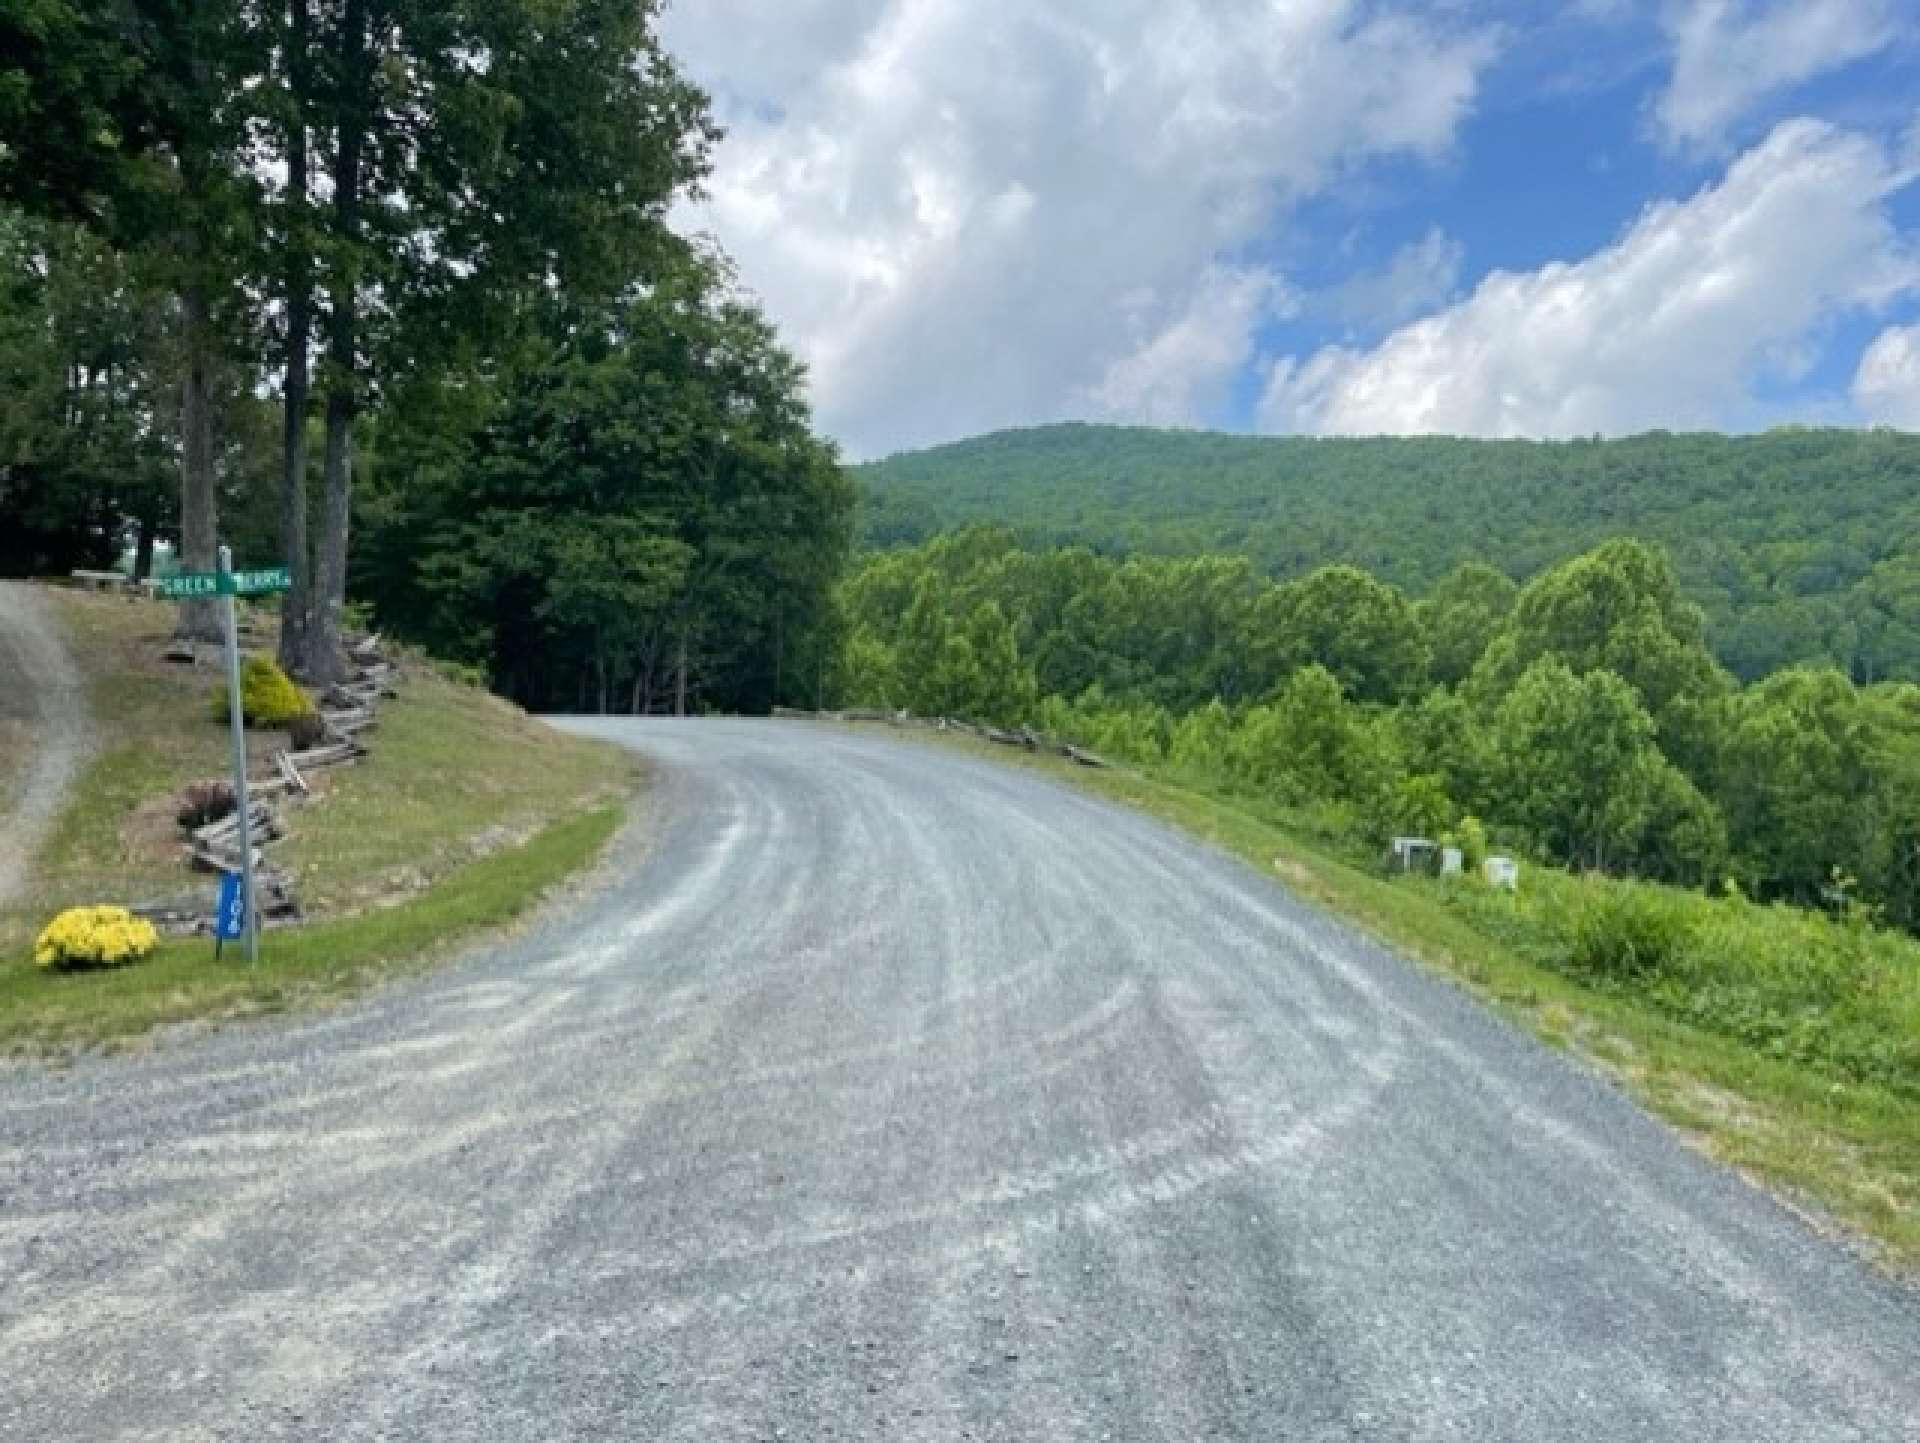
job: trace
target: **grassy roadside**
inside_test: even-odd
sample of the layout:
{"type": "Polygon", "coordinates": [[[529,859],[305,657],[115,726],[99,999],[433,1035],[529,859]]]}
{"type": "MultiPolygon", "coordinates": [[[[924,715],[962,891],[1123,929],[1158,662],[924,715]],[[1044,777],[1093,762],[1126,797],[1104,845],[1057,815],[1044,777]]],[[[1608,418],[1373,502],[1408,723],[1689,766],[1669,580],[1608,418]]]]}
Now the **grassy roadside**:
{"type": "Polygon", "coordinates": [[[1816,1222],[1837,1221],[1881,1260],[1898,1271],[1920,1271],[1920,1106],[1896,1090],[1870,1081],[1841,1079],[1663,1014],[1632,996],[1586,984],[1530,957],[1525,942],[1502,936],[1489,908],[1461,903],[1468,895],[1459,883],[1384,877],[1336,857],[1243,806],[1148,776],[1085,768],[960,739],[950,744],[1035,769],[1155,816],[1275,874],[1295,892],[1343,915],[1433,970],[1462,984],[1551,1044],[1573,1051],[1611,1075],[1702,1150],[1764,1183],[1816,1222]]]}
{"type": "MultiPolygon", "coordinates": [[[[0,910],[0,1050],[39,1052],[127,1040],[164,1023],[238,1016],[334,998],[445,953],[447,944],[510,921],[599,854],[640,780],[636,761],[617,749],[557,732],[481,690],[446,679],[417,658],[408,665],[400,697],[383,705],[369,758],[356,767],[315,774],[313,798],[285,808],[289,836],[271,854],[294,878],[309,924],[269,931],[257,970],[231,957],[215,965],[207,939],[168,941],[144,963],[110,972],[48,975],[29,961],[32,937],[63,907],[212,893],[213,879],[187,871],[173,811],[182,786],[228,769],[228,732],[209,712],[212,671],[168,665],[157,654],[173,620],[170,606],[50,590],[48,597],[87,680],[95,748],[36,862],[27,900],[0,910]]],[[[259,773],[285,737],[271,731],[249,734],[259,773]]],[[[271,617],[256,618],[259,646],[271,645],[271,617]]]]}
{"type": "Polygon", "coordinates": [[[455,943],[517,919],[598,857],[622,820],[619,807],[603,806],[548,826],[528,842],[462,867],[413,901],[333,921],[267,934],[260,965],[250,966],[237,948],[216,963],[212,941],[201,938],[166,940],[152,957],[134,967],[45,975],[28,966],[0,967],[0,1049],[43,1053],[90,1045],[122,1043],[162,1025],[194,1021],[222,1021],[340,1000],[377,982],[417,972],[448,956],[455,943]]]}

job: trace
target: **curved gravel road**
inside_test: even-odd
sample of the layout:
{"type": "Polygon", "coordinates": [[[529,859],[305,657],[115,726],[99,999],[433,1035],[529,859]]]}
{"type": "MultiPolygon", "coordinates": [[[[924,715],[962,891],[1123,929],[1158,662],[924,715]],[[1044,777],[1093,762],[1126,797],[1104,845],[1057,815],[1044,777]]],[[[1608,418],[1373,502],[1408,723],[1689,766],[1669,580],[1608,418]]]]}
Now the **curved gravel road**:
{"type": "Polygon", "coordinates": [[[0,580],[0,721],[24,725],[31,740],[29,755],[10,786],[6,775],[0,773],[0,906],[12,901],[86,754],[89,733],[83,681],[72,664],[49,609],[33,584],[0,580]]]}
{"type": "Polygon", "coordinates": [[[1735,1178],[1696,1157],[1607,1086],[1242,867],[1130,813],[959,753],[799,723],[576,723],[641,748],[661,764],[645,861],[630,846],[604,891],[473,962],[301,1023],[248,1026],[142,1057],[0,1073],[0,1435],[7,1439],[1388,1440],[1893,1443],[1920,1438],[1920,1303],[1735,1178]]]}

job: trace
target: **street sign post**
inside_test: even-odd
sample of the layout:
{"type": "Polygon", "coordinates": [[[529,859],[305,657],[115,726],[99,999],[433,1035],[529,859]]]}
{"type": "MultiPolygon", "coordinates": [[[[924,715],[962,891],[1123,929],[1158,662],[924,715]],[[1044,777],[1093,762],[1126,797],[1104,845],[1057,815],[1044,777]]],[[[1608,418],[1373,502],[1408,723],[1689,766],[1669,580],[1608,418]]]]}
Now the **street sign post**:
{"type": "Polygon", "coordinates": [[[237,878],[232,874],[223,875],[216,925],[216,954],[222,941],[245,936],[249,963],[258,961],[258,928],[251,836],[245,728],[236,617],[235,597],[267,594],[288,590],[291,582],[286,567],[233,572],[229,547],[221,546],[217,572],[183,573],[161,579],[161,593],[172,600],[219,596],[222,601],[229,697],[235,796],[239,827],[240,871],[237,878]]]}
{"type": "Polygon", "coordinates": [[[248,926],[247,902],[240,875],[224,872],[221,877],[215,920],[216,961],[225,941],[242,939],[248,926]]]}
{"type": "Polygon", "coordinates": [[[287,591],[291,586],[290,572],[285,568],[266,568],[235,572],[222,571],[214,572],[180,573],[160,580],[161,595],[169,599],[184,599],[215,596],[251,596],[287,591]]]}

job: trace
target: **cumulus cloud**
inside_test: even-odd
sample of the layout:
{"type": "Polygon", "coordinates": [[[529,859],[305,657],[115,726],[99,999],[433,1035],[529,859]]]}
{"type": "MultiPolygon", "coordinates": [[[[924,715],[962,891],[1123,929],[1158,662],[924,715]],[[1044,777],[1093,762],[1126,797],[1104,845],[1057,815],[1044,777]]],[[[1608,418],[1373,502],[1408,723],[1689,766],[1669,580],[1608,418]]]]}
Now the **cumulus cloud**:
{"type": "Polygon", "coordinates": [[[1341,433],[1444,433],[1561,436],[1673,426],[1738,425],[1756,376],[1788,376],[1806,364],[1807,344],[1823,322],[1844,310],[1878,306],[1920,283],[1920,269],[1889,219],[1886,201],[1912,177],[1880,143],[1818,121],[1786,122],[1732,165],[1722,180],[1687,200],[1653,205],[1613,244],[1584,259],[1525,273],[1492,272],[1460,303],[1401,328],[1369,351],[1330,346],[1304,362],[1288,359],[1275,365],[1261,405],[1261,423],[1270,429],[1341,433]]]}
{"type": "Polygon", "coordinates": [[[1907,0],[1670,0],[1664,23],[1674,51],[1671,81],[1657,103],[1655,117],[1665,138],[1684,148],[1712,149],[1721,143],[1729,127],[1768,99],[1886,47],[1895,37],[1894,9],[1907,0]]]}
{"type": "MultiPolygon", "coordinates": [[[[1182,426],[1219,408],[1240,372],[1253,357],[1257,327],[1265,317],[1291,310],[1291,304],[1270,274],[1260,269],[1209,268],[1178,317],[1113,364],[1085,396],[1092,413],[1135,423],[1182,426]]],[[[1159,310],[1152,295],[1142,295],[1137,310],[1149,314],[1159,310]]]]}
{"type": "Polygon", "coordinates": [[[1854,403],[1861,415],[1869,421],[1911,431],[1920,431],[1920,324],[1886,329],[1866,350],[1856,372],[1852,389],[1854,403]]]}
{"type": "Polygon", "coordinates": [[[1286,283],[1272,266],[1247,262],[1248,248],[1294,203],[1381,155],[1440,156],[1451,144],[1494,48],[1487,35],[1368,0],[940,0],[804,0],[778,6],[710,0],[670,10],[666,36],[693,74],[714,88],[730,130],[698,222],[715,233],[811,368],[819,421],[861,454],[1094,408],[1172,420],[1206,420],[1286,283]]]}
{"type": "Polygon", "coordinates": [[[1347,325],[1371,330],[1392,326],[1430,310],[1449,299],[1459,282],[1465,247],[1435,226],[1421,239],[1402,247],[1381,271],[1356,275],[1315,297],[1309,309],[1347,325]]]}

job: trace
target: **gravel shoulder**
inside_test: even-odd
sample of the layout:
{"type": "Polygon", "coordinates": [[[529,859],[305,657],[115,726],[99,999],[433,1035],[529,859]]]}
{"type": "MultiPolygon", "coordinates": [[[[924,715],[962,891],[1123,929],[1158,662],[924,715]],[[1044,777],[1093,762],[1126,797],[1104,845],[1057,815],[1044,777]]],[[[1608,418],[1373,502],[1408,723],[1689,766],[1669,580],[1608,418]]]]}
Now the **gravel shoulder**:
{"type": "Polygon", "coordinates": [[[607,886],[467,964],[287,1026],[249,1027],[144,1057],[0,1070],[0,1350],[11,1410],[0,1435],[28,1437],[879,1439],[1699,1440],[1703,1443],[1882,1443],[1913,1438],[1920,1409],[1920,1294],[1873,1271],[1646,1116],[1612,1087],[1259,875],[1150,820],[1038,777],[963,755],[800,724],[579,722],[576,729],[638,748],[657,769],[646,856],[624,854],[607,886]]]}
{"type": "Polygon", "coordinates": [[[0,907],[14,900],[25,886],[30,866],[89,750],[90,732],[83,679],[73,663],[52,610],[33,585],[0,580],[0,728],[0,744],[20,748],[0,780],[0,907]]]}

